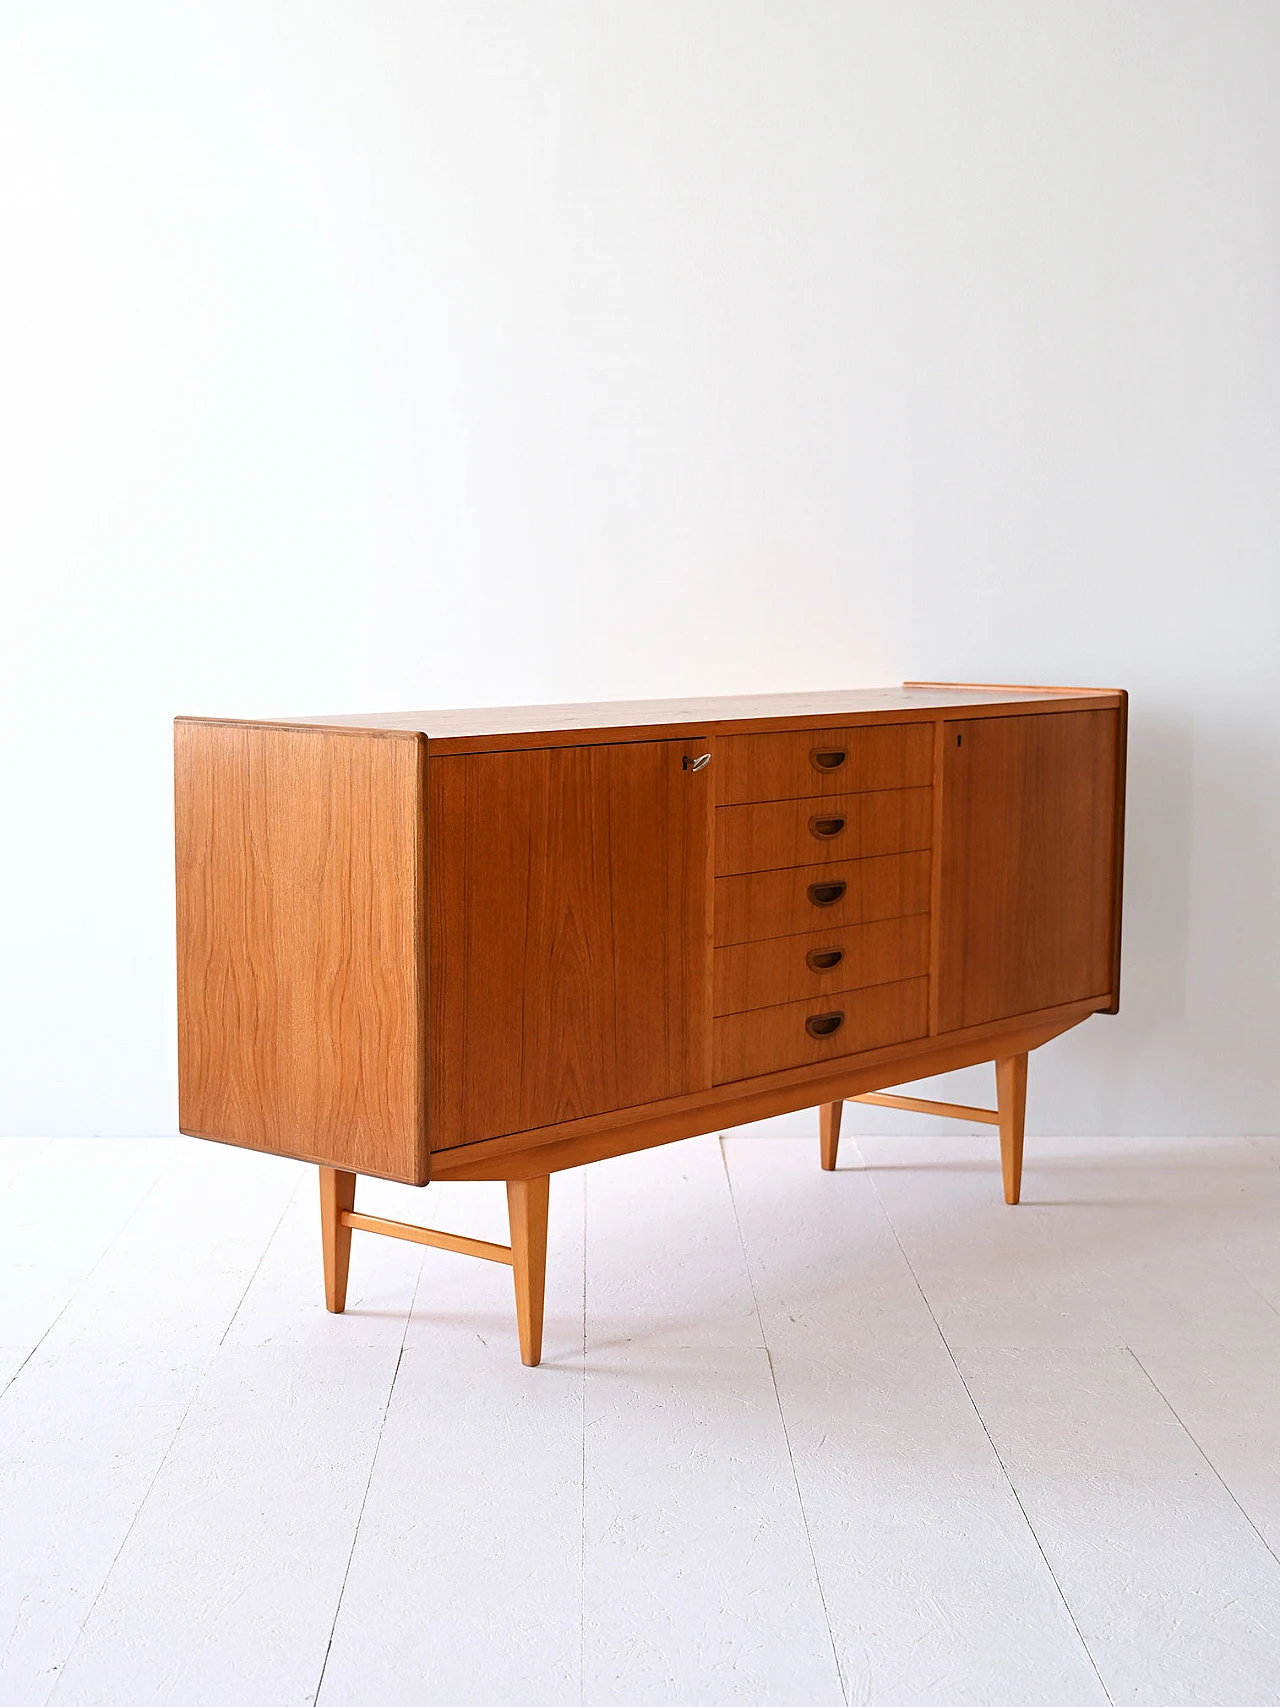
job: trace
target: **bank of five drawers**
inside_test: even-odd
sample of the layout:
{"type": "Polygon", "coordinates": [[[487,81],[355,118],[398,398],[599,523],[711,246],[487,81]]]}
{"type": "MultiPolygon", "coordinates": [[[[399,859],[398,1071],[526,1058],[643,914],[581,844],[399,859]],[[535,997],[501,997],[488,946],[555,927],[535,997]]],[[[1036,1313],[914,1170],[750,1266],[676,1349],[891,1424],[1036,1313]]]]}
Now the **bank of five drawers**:
{"type": "Polygon", "coordinates": [[[771,1072],[909,1040],[927,1033],[933,746],[932,723],[723,737],[717,751],[714,1046],[716,1083],[771,1072]]]}

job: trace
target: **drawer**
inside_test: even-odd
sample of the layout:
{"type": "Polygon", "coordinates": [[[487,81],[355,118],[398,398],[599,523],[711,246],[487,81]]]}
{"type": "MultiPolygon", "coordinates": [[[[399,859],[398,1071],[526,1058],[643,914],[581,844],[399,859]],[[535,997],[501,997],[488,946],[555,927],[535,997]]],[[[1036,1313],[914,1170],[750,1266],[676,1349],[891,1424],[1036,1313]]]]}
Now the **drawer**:
{"type": "Polygon", "coordinates": [[[932,781],[934,724],[927,722],[721,737],[716,748],[718,803],[722,805],[930,785],[932,781]]]}
{"type": "Polygon", "coordinates": [[[796,1000],[825,1000],[842,992],[914,978],[928,973],[930,915],[921,914],[715,949],[714,1013],[718,1016],[796,1000]]]}
{"type": "Polygon", "coordinates": [[[930,908],[931,853],[924,851],[900,855],[870,858],[833,865],[812,865],[719,878],[714,883],[714,941],[720,946],[923,913],[930,908]]]}
{"type": "Polygon", "coordinates": [[[932,788],[906,789],[719,807],[715,813],[715,868],[717,876],[929,849],[932,829],[932,788]]]}
{"type": "Polygon", "coordinates": [[[719,1084],[847,1056],[924,1036],[927,1032],[927,976],[843,994],[820,1001],[797,1001],[713,1019],[713,1078],[719,1084]],[[839,1015],[839,1024],[825,1034],[821,1030],[839,1015]]]}

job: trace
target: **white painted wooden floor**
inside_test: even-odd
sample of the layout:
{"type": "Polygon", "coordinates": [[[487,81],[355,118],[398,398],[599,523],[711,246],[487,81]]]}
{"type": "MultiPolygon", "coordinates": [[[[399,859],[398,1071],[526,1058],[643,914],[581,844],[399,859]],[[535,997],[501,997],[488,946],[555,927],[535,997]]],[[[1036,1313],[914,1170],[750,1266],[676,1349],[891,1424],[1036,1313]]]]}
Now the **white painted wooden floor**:
{"type": "MultiPolygon", "coordinates": [[[[1023,1206],[1003,1206],[994,1138],[844,1139],[840,1172],[821,1173],[812,1114],[607,1163],[554,1179],[545,1362],[536,1372],[519,1365],[507,1269],[356,1234],[349,1313],[332,1319],[322,1309],[314,1170],[189,1140],[5,1142],[0,1147],[5,1220],[0,1337],[0,1702],[17,1707],[358,1707],[778,1704],[1275,1707],[1280,1687],[1280,1141],[1029,1141],[1023,1206]]],[[[362,1181],[361,1205],[505,1240],[502,1186],[385,1187],[362,1181]]]]}

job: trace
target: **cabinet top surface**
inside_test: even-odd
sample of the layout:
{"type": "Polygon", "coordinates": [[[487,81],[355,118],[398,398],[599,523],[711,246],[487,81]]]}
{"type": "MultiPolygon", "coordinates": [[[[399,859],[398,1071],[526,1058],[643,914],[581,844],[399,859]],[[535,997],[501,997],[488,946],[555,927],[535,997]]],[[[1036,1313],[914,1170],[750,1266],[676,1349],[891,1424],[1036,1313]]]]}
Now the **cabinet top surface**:
{"type": "Polygon", "coordinates": [[[1120,703],[1120,692],[1108,689],[921,683],[905,683],[901,687],[525,706],[334,714],[271,719],[194,718],[198,722],[247,721],[273,725],[420,734],[449,747],[504,744],[526,745],[532,736],[599,738],[614,732],[623,740],[651,731],[675,737],[737,729],[808,727],[857,721],[936,716],[939,710],[957,714],[1004,710],[1026,705],[1072,709],[1120,703]]]}
{"type": "Polygon", "coordinates": [[[434,712],[343,712],[305,717],[177,717],[178,724],[246,724],[275,729],[346,729],[384,734],[422,734],[443,751],[564,744],[570,741],[636,741],[645,737],[688,737],[779,729],[800,729],[893,719],[896,723],[948,715],[998,715],[1032,706],[1038,710],[1086,710],[1120,705],[1125,695],[1115,688],[1044,688],[907,681],[899,688],[840,688],[822,693],[741,693],[680,700],[595,700],[565,705],[496,705],[474,708],[443,708],[434,712]]]}

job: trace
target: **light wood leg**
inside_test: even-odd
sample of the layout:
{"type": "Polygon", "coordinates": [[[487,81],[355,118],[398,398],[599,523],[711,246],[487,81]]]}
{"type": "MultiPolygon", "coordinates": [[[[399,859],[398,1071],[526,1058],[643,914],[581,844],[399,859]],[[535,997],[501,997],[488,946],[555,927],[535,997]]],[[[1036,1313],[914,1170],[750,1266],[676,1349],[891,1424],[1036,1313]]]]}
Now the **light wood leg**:
{"type": "Polygon", "coordinates": [[[540,1361],[542,1344],[549,1195],[549,1176],[527,1179],[507,1180],[507,1192],[516,1308],[521,1358],[526,1366],[536,1366],[540,1361]]]}
{"type": "Polygon", "coordinates": [[[1024,1053],[996,1061],[997,1099],[1005,1203],[1012,1205],[1019,1203],[1020,1196],[1023,1154],[1028,1056],[1024,1053]]]}
{"type": "Polygon", "coordinates": [[[322,1242],[326,1306],[330,1312],[341,1313],[345,1308],[352,1235],[351,1229],[341,1224],[340,1215],[353,1210],[357,1175],[353,1173],[322,1166],[319,1169],[322,1242]]]}
{"type": "Polygon", "coordinates": [[[843,1102],[836,1102],[828,1104],[820,1105],[820,1139],[821,1165],[824,1170],[833,1171],[836,1166],[843,1102]]]}

